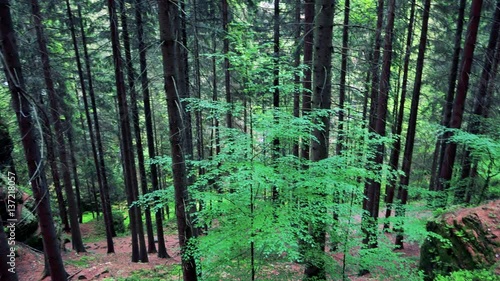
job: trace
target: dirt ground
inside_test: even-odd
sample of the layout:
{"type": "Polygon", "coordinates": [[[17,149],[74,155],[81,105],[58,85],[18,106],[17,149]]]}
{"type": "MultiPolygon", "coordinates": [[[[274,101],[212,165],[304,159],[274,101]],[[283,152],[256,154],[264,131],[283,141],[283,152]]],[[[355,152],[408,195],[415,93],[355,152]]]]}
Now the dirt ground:
{"type": "MultiPolygon", "coordinates": [[[[149,254],[149,263],[133,263],[130,261],[131,245],[131,241],[130,237],[122,237],[114,238],[115,253],[111,254],[107,254],[107,247],[106,240],[85,243],[86,247],[87,253],[77,253],[73,251],[67,251],[62,253],[66,270],[71,277],[70,280],[102,280],[106,278],[116,279],[130,276],[132,272],[142,269],[145,270],[153,270],[155,267],[169,265],[180,265],[179,247],[177,235],[165,235],[168,254],[172,257],[167,259],[159,259],[156,254],[149,254]]],[[[26,246],[20,245],[18,252],[19,256],[16,260],[17,265],[16,270],[21,281],[27,281],[50,280],[50,278],[41,279],[43,271],[44,263],[43,254],[26,246]]],[[[419,256],[419,251],[418,245],[409,245],[403,250],[406,256],[419,256]]],[[[93,224],[82,224],[81,229],[83,237],[87,237],[93,234],[93,224]]],[[[299,277],[303,271],[303,265],[292,263],[287,265],[288,269],[296,272],[299,277]]],[[[350,280],[357,281],[376,280],[368,275],[360,277],[356,276],[349,276],[350,280]]],[[[338,254],[333,258],[340,260],[342,255],[338,254]]],[[[66,249],[71,248],[71,244],[66,244],[66,249]]],[[[268,272],[272,275],[275,272],[268,272]]]]}
{"type": "MultiPolygon", "coordinates": [[[[71,277],[71,280],[101,280],[107,278],[127,277],[134,271],[141,269],[152,269],[160,265],[165,265],[180,264],[179,247],[177,235],[169,235],[165,237],[168,254],[173,258],[165,259],[160,259],[153,253],[148,255],[149,259],[149,263],[132,263],[130,258],[131,248],[131,241],[130,237],[113,238],[115,253],[111,254],[107,254],[107,244],[105,239],[95,242],[85,243],[86,247],[87,253],[77,253],[73,251],[67,251],[62,253],[66,270],[71,277]],[[77,266],[79,261],[83,261],[84,266],[77,266]]],[[[18,250],[19,257],[16,260],[19,280],[26,281],[38,281],[42,275],[44,264],[43,254],[21,245],[18,250]]],[[[91,235],[93,229],[92,224],[81,224],[81,230],[83,237],[91,235]]],[[[71,248],[71,244],[67,243],[66,249],[71,248]]],[[[50,280],[50,278],[46,278],[42,280],[50,280]]]]}

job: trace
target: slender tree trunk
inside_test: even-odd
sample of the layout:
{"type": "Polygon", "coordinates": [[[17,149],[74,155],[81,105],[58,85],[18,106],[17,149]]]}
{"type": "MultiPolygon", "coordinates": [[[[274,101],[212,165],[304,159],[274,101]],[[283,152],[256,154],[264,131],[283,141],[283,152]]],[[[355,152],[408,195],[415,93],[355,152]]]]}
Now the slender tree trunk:
{"type": "Polygon", "coordinates": [[[63,226],[63,231],[67,233],[70,232],[71,228],[69,224],[68,216],[61,185],[59,171],[56,160],[57,156],[56,151],[58,150],[56,145],[54,143],[54,139],[50,125],[50,122],[46,114],[45,109],[41,117],[44,124],[44,139],[47,145],[46,147],[47,153],[47,158],[50,167],[52,179],[54,186],[59,211],[59,215],[63,226]]]}
{"type": "Polygon", "coordinates": [[[25,90],[25,86],[18,51],[10,10],[10,6],[8,0],[0,0],[0,39],[2,55],[2,61],[12,100],[12,105],[16,115],[20,131],[21,139],[27,162],[30,181],[37,208],[37,212],[43,241],[44,241],[44,251],[47,256],[52,280],[57,281],[61,281],[66,280],[67,274],[64,267],[56,234],[50,206],[50,202],[44,170],[44,160],[41,154],[41,147],[43,143],[41,128],[35,107],[37,107],[29,101],[33,100],[25,90]]]}
{"type": "MultiPolygon", "coordinates": [[[[448,89],[442,115],[442,126],[448,128],[451,116],[457,78],[461,47],[462,35],[464,23],[466,0],[460,0],[460,3],[457,20],[457,26],[455,36],[454,48],[448,84],[448,89]]],[[[445,145],[449,137],[449,133],[445,132],[442,137],[437,139],[435,148],[435,152],[431,169],[430,190],[434,190],[436,186],[436,178],[440,170],[443,158],[444,157],[445,145]]]]}
{"type": "Polygon", "coordinates": [[[79,223],[83,223],[83,214],[81,202],[80,185],[80,181],[78,176],[77,167],[77,163],[75,153],[76,149],[73,142],[74,136],[74,131],[72,125],[68,120],[71,120],[71,116],[66,114],[65,121],[67,137],[69,146],[71,165],[73,176],[75,187],[77,206],[79,211],[78,216],[79,214],[79,223]]]}
{"type": "MultiPolygon", "coordinates": [[[[153,126],[151,112],[150,98],[149,85],[146,56],[147,48],[144,42],[144,35],[142,14],[143,8],[143,4],[138,0],[134,0],[135,8],[135,16],[137,31],[137,36],[139,53],[140,67],[140,77],[142,89],[144,110],[146,127],[146,132],[149,158],[152,159],[156,157],[153,126]]],[[[158,240],[158,258],[170,258],[167,252],[165,244],[165,239],[163,229],[163,219],[159,210],[155,214],[157,236],[158,240]]],[[[152,190],[159,190],[157,164],[150,164],[151,178],[152,190]]]]}
{"type": "MultiPolygon", "coordinates": [[[[97,174],[97,177],[103,211],[104,222],[106,229],[106,240],[108,249],[108,253],[115,253],[113,242],[113,221],[111,215],[111,210],[107,211],[106,207],[107,203],[106,194],[107,186],[103,185],[104,180],[103,179],[101,164],[97,154],[96,142],[97,136],[94,137],[94,133],[92,129],[92,120],[90,115],[87,97],[87,91],[85,85],[85,79],[83,75],[83,71],[80,57],[80,53],[78,50],[78,44],[76,40],[76,35],[73,14],[68,0],[66,0],[66,9],[68,16],[72,42],[73,42],[73,48],[75,51],[75,56],[78,72],[78,76],[82,93],[83,102],[85,110],[85,114],[87,121],[87,126],[89,130],[90,141],[92,149],[92,154],[97,174]]],[[[81,22],[81,27],[83,43],[83,47],[86,53],[85,33],[83,31],[83,23],[81,22]]],[[[92,82],[92,77],[90,74],[90,66],[87,65],[89,85],[89,89],[92,82]]],[[[78,12],[81,20],[81,17],[80,7],[78,7],[78,12]]],[[[96,125],[99,123],[96,117],[95,121],[96,125]]],[[[94,106],[94,112],[97,110],[94,106]]],[[[97,144],[101,142],[97,140],[97,144]]],[[[95,198],[95,191],[94,196],[95,198]]]]}
{"type": "Polygon", "coordinates": [[[339,123],[337,127],[338,128],[338,132],[336,150],[336,154],[340,155],[343,149],[344,133],[344,109],[346,90],[347,64],[349,47],[348,48],[349,36],[349,28],[350,0],[345,0],[344,13],[342,43],[341,67],[340,76],[339,99],[339,106],[338,121],[339,123]]]}
{"type": "Polygon", "coordinates": [[[380,50],[382,42],[382,30],[384,14],[383,12],[384,8],[384,0],[378,0],[377,11],[377,16],[376,31],[374,41],[374,47],[372,55],[371,70],[371,88],[370,93],[369,126],[369,131],[373,132],[375,131],[377,116],[377,103],[379,87],[379,70],[380,50]]]}
{"type": "MultiPolygon", "coordinates": [[[[59,171],[58,164],[57,166],[58,148],[59,146],[54,144],[54,136],[51,128],[51,124],[49,119],[49,115],[47,112],[47,106],[42,106],[42,113],[40,117],[43,123],[43,128],[44,132],[42,137],[47,145],[46,146],[47,153],[46,155],[49,165],[56,196],[59,212],[59,216],[63,225],[63,232],[69,233],[71,229],[68,218],[66,206],[63,195],[62,190],[59,171]]],[[[45,105],[43,100],[43,96],[39,94],[38,101],[40,104],[45,105]]]]}
{"type": "MultiPolygon", "coordinates": [[[[313,31],[315,11],[315,7],[314,0],[305,0],[304,9],[304,55],[303,60],[306,67],[304,71],[304,81],[303,85],[304,89],[302,95],[302,115],[306,116],[310,113],[312,105],[312,73],[313,51],[313,42],[314,40],[313,35],[313,31]]],[[[310,156],[310,140],[303,140],[301,156],[304,160],[309,160],[310,156]]]]}
{"type": "MultiPolygon", "coordinates": [[[[386,134],[386,121],[388,96],[390,85],[390,70],[392,59],[392,49],[393,33],[395,13],[395,0],[389,0],[387,7],[387,24],[385,30],[383,57],[382,59],[383,63],[380,78],[377,105],[376,112],[377,110],[374,126],[374,132],[383,138],[386,134]]],[[[377,240],[379,206],[380,198],[380,182],[371,180],[365,187],[365,193],[366,197],[363,201],[363,208],[365,212],[363,217],[362,228],[365,236],[362,242],[370,248],[376,248],[378,243],[377,240]]],[[[375,155],[374,163],[378,166],[382,166],[385,151],[384,144],[382,143],[377,145],[375,155]]]]}
{"type": "MultiPolygon", "coordinates": [[[[301,0],[296,0],[294,5],[295,5],[294,11],[295,15],[294,15],[296,26],[294,33],[295,46],[294,59],[294,68],[296,69],[300,66],[301,50],[300,46],[301,36],[301,0]]],[[[301,77],[297,72],[294,77],[294,82],[295,88],[293,98],[293,113],[294,117],[299,118],[300,116],[300,81],[301,77]]],[[[299,138],[294,142],[292,152],[294,156],[299,157],[299,138]]]]}
{"type": "Polygon", "coordinates": [[[179,242],[181,249],[183,277],[185,281],[197,281],[197,275],[194,257],[185,250],[189,244],[190,239],[194,236],[190,218],[189,207],[189,197],[187,187],[187,174],[183,144],[186,144],[182,139],[184,135],[183,132],[185,123],[182,120],[186,114],[177,94],[176,84],[178,75],[185,75],[176,71],[181,58],[176,55],[176,44],[178,44],[179,20],[178,1],[158,0],[159,9],[160,35],[163,63],[165,88],[169,118],[170,139],[172,160],[172,168],[175,194],[176,208],[176,214],[179,238],[179,242]]]}
{"type": "Polygon", "coordinates": [[[72,243],[73,249],[79,252],[86,252],[82,239],[78,219],[78,210],[72,185],[70,169],[64,135],[64,129],[62,125],[60,107],[57,94],[54,85],[52,77],[50,62],[48,54],[47,44],[44,33],[42,23],[42,19],[38,2],[37,0],[31,0],[32,13],[34,18],[35,26],[42,64],[44,78],[47,89],[50,102],[50,110],[54,125],[57,138],[59,142],[61,166],[67,201],[71,229],[72,243]]]}
{"type": "MultiPolygon", "coordinates": [[[[413,35],[413,29],[415,14],[415,0],[413,0],[411,4],[410,15],[405,51],[403,70],[403,74],[400,101],[394,133],[397,137],[392,147],[390,158],[390,166],[395,172],[398,168],[401,149],[402,131],[404,116],[404,110],[407,91],[407,84],[411,51],[413,35]]],[[[389,218],[392,212],[396,186],[396,180],[390,180],[386,186],[385,203],[387,204],[385,218],[389,218]]],[[[384,225],[384,229],[388,228],[390,224],[386,223],[384,225]]]]}
{"type": "MultiPolygon", "coordinates": [[[[104,149],[102,143],[101,131],[97,114],[97,109],[94,90],[94,85],[90,63],[90,58],[87,46],[87,38],[83,26],[83,20],[81,6],[78,4],[78,16],[80,19],[80,31],[82,38],[83,51],[85,58],[85,67],[87,71],[87,77],[89,85],[89,94],[95,125],[95,143],[97,147],[97,153],[93,157],[98,156],[98,165],[95,166],[98,168],[98,177],[100,193],[105,197],[102,206],[106,226],[111,228],[111,233],[112,237],[116,237],[116,233],[113,221],[113,216],[111,210],[111,200],[109,196],[109,191],[108,178],[106,174],[106,166],[104,160],[104,149]],[[99,178],[100,173],[100,180],[99,178]]],[[[82,94],[86,94],[83,91],[84,87],[82,87],[82,94]]],[[[87,98],[84,97],[84,102],[87,102],[87,98]]],[[[90,117],[87,117],[87,121],[91,124],[89,120],[90,117]]],[[[108,253],[110,250],[108,240],[108,253]]],[[[87,104],[85,108],[89,108],[87,104]]],[[[78,59],[77,64],[78,66],[78,59]]]]}
{"type": "MultiPolygon", "coordinates": [[[[377,19],[375,36],[374,41],[374,48],[370,58],[372,58],[370,72],[371,79],[370,98],[370,106],[368,112],[368,132],[375,132],[375,122],[377,119],[377,102],[379,87],[379,66],[382,31],[384,12],[384,0],[378,0],[377,9],[377,19]]],[[[362,243],[367,244],[370,240],[370,238],[377,234],[369,232],[370,225],[375,225],[377,221],[369,221],[375,219],[377,215],[373,213],[373,209],[377,202],[373,202],[374,199],[379,198],[377,194],[377,184],[371,179],[367,179],[364,190],[363,209],[367,212],[363,214],[362,221],[362,230],[365,236],[362,243]]],[[[376,239],[375,238],[369,247],[377,247],[376,239]]],[[[369,271],[362,269],[359,274],[365,274],[369,271]]]]}
{"type": "MultiPolygon", "coordinates": [[[[229,15],[228,0],[221,0],[222,14],[222,23],[224,34],[223,45],[224,65],[225,89],[226,97],[226,101],[232,109],[232,98],[230,86],[231,86],[230,73],[230,64],[228,56],[229,50],[229,37],[228,39],[229,31],[228,25],[229,23],[229,15]]],[[[229,128],[233,128],[232,113],[229,109],[226,115],[226,126],[229,128]]]]}
{"type": "MultiPolygon", "coordinates": [[[[280,0],[274,0],[274,11],[273,48],[274,63],[273,70],[273,88],[274,86],[273,97],[274,123],[277,124],[279,123],[278,114],[280,103],[279,77],[280,73],[279,69],[280,53],[280,12],[279,8],[280,0]]],[[[280,151],[280,141],[278,137],[273,138],[273,158],[276,159],[279,157],[280,151]]],[[[272,201],[277,203],[278,197],[278,190],[275,184],[272,187],[272,201]]]]}
{"type": "MultiPolygon", "coordinates": [[[[139,111],[137,103],[137,93],[135,87],[135,75],[132,60],[130,42],[125,4],[125,0],[120,0],[119,3],[122,28],[123,43],[125,52],[125,61],[127,73],[127,77],[130,94],[131,112],[132,122],[135,135],[135,141],[138,161],[141,189],[143,194],[147,194],[148,192],[146,172],[144,161],[144,152],[142,143],[141,132],[139,121],[139,111]]],[[[147,249],[147,253],[156,253],[156,250],[152,225],[151,214],[148,207],[145,210],[146,226],[148,242],[147,249]]],[[[144,234],[143,225],[140,208],[137,208],[139,215],[137,223],[140,247],[140,251],[143,252],[141,261],[145,262],[149,261],[146,252],[146,247],[144,239],[144,234]]]]}
{"type": "MultiPolygon", "coordinates": [[[[481,0],[473,0],[471,6],[471,12],[469,18],[469,23],[467,32],[467,36],[463,53],[461,69],[458,83],[456,91],[456,96],[454,100],[450,122],[450,129],[460,129],[462,122],[466,97],[467,93],[473,58],[480,18],[483,1],[481,0]]],[[[437,191],[441,191],[441,195],[438,199],[437,206],[446,206],[446,197],[445,190],[448,186],[451,179],[454,165],[457,147],[456,143],[451,142],[447,144],[436,188],[437,191]]]]}
{"type": "MultiPolygon", "coordinates": [[[[313,96],[312,103],[315,109],[325,110],[329,110],[331,106],[331,72],[333,24],[333,20],[335,4],[335,0],[321,0],[316,3],[317,18],[316,19],[316,28],[314,34],[314,65],[313,96]]],[[[304,280],[326,280],[325,264],[323,258],[325,249],[326,231],[326,223],[318,222],[311,226],[311,233],[314,243],[312,256],[317,257],[306,261],[305,276],[304,280]]],[[[311,160],[316,162],[328,158],[329,131],[330,123],[330,116],[322,116],[318,122],[324,126],[324,130],[313,130],[313,136],[318,140],[311,143],[311,160]]],[[[327,215],[327,210],[323,207],[319,207],[319,211],[315,215],[319,217],[318,221],[322,221],[321,217],[327,215]]],[[[326,196],[326,192],[321,192],[316,196],[326,196]]],[[[309,204],[318,204],[316,201],[309,204]]]]}
{"type": "MultiPolygon", "coordinates": [[[[130,126],[130,119],[128,109],[124,77],[122,70],[122,59],[119,48],[118,29],[118,24],[116,12],[115,1],[108,0],[108,9],[110,22],[111,38],[115,70],[115,74],[120,127],[121,147],[123,158],[125,182],[127,193],[127,201],[128,205],[137,200],[137,183],[135,163],[132,147],[132,138],[130,126]]],[[[138,234],[138,222],[141,218],[137,208],[132,206],[129,210],[130,224],[132,239],[132,262],[147,261],[147,253],[139,248],[139,239],[141,239],[138,234]]]]}
{"type": "MultiPolygon", "coordinates": [[[[92,173],[91,179],[92,185],[89,184],[89,180],[86,176],[86,188],[89,196],[89,200],[93,202],[94,209],[96,213],[96,217],[99,218],[99,205],[96,193],[94,181],[95,182],[94,173],[92,173]],[[92,186],[92,189],[89,187],[92,186]]],[[[80,112],[79,117],[80,124],[83,135],[84,144],[85,158],[90,160],[89,146],[88,148],[89,139],[87,138],[85,124],[83,118],[83,114],[80,112]]],[[[76,92],[77,108],[80,110],[81,108],[80,99],[77,90],[76,92]]],[[[109,227],[105,225],[106,231],[106,239],[108,236],[107,230],[109,227]]],[[[92,150],[95,150],[95,143],[92,148],[92,150]]],[[[97,157],[92,159],[96,161],[97,157]]],[[[94,166],[96,169],[98,168],[94,166]]],[[[94,216],[93,212],[92,213],[94,216]]]]}
{"type": "MultiPolygon", "coordinates": [[[[481,77],[479,81],[478,89],[474,99],[474,102],[471,122],[470,122],[468,131],[472,134],[477,134],[484,130],[482,129],[481,119],[486,111],[488,96],[488,86],[491,80],[492,72],[491,72],[493,63],[495,56],[495,51],[499,36],[500,24],[500,1],[497,1],[489,39],[485,54],[481,77]]],[[[468,184],[471,173],[473,161],[470,148],[466,148],[464,159],[464,163],[462,167],[461,182],[468,184]]],[[[465,195],[468,188],[467,188],[465,184],[460,184],[455,194],[455,203],[463,203],[465,200],[465,195]]]]}
{"type": "MultiPolygon", "coordinates": [[[[400,205],[396,210],[396,216],[401,217],[405,216],[405,209],[404,205],[407,203],[408,195],[408,187],[412,161],[414,142],[416,129],[420,92],[422,84],[422,78],[427,39],[428,24],[431,5],[431,0],[425,0],[422,18],[422,24],[417,61],[416,72],[409,119],[403,161],[402,166],[403,174],[400,178],[400,182],[398,190],[398,200],[400,200],[400,205]]],[[[397,227],[398,234],[395,243],[398,248],[403,248],[402,238],[403,239],[401,227],[397,227]]]]}
{"type": "MultiPolygon", "coordinates": [[[[200,65],[199,48],[199,44],[197,24],[198,23],[197,12],[197,4],[196,0],[193,0],[193,17],[194,23],[193,27],[194,37],[194,51],[195,85],[195,89],[196,93],[195,97],[201,100],[201,75],[200,71],[201,67],[200,65]]],[[[197,156],[199,162],[205,158],[204,153],[204,139],[203,130],[202,113],[201,109],[196,112],[196,128],[197,150],[197,156]]],[[[200,176],[204,174],[204,169],[200,167],[199,172],[200,176]]]]}

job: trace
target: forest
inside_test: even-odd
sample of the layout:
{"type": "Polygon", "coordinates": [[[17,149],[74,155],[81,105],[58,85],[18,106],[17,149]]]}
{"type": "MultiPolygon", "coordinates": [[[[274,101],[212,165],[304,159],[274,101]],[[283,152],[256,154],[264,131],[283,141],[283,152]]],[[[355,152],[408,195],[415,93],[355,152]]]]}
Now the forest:
{"type": "Polygon", "coordinates": [[[110,281],[203,280],[323,280],[500,281],[500,75],[500,0],[439,0],[106,0],[0,1],[0,280],[106,280],[110,281]]]}

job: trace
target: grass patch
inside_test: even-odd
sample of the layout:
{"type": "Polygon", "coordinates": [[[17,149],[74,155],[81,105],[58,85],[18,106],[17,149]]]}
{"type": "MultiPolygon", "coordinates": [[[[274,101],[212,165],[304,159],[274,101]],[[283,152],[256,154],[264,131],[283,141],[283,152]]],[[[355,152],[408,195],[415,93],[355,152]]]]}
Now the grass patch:
{"type": "Polygon", "coordinates": [[[79,268],[87,268],[90,266],[90,262],[97,260],[95,256],[85,255],[86,256],[82,256],[78,259],[74,260],[67,260],[65,261],[65,265],[71,265],[75,266],[79,268]]]}

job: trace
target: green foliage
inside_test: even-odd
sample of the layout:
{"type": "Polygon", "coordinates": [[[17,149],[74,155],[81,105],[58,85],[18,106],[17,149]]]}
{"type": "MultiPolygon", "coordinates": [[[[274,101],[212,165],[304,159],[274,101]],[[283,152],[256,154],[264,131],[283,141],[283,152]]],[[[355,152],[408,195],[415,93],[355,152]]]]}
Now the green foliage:
{"type": "Polygon", "coordinates": [[[96,260],[96,258],[95,256],[85,255],[83,256],[81,256],[77,259],[71,259],[65,260],[65,264],[75,266],[79,268],[88,268],[90,263],[96,260]]]}
{"type": "Polygon", "coordinates": [[[434,281],[496,281],[500,280],[500,276],[498,276],[495,272],[488,270],[472,270],[474,271],[466,270],[457,271],[450,273],[452,274],[448,276],[438,275],[434,281]]]}

